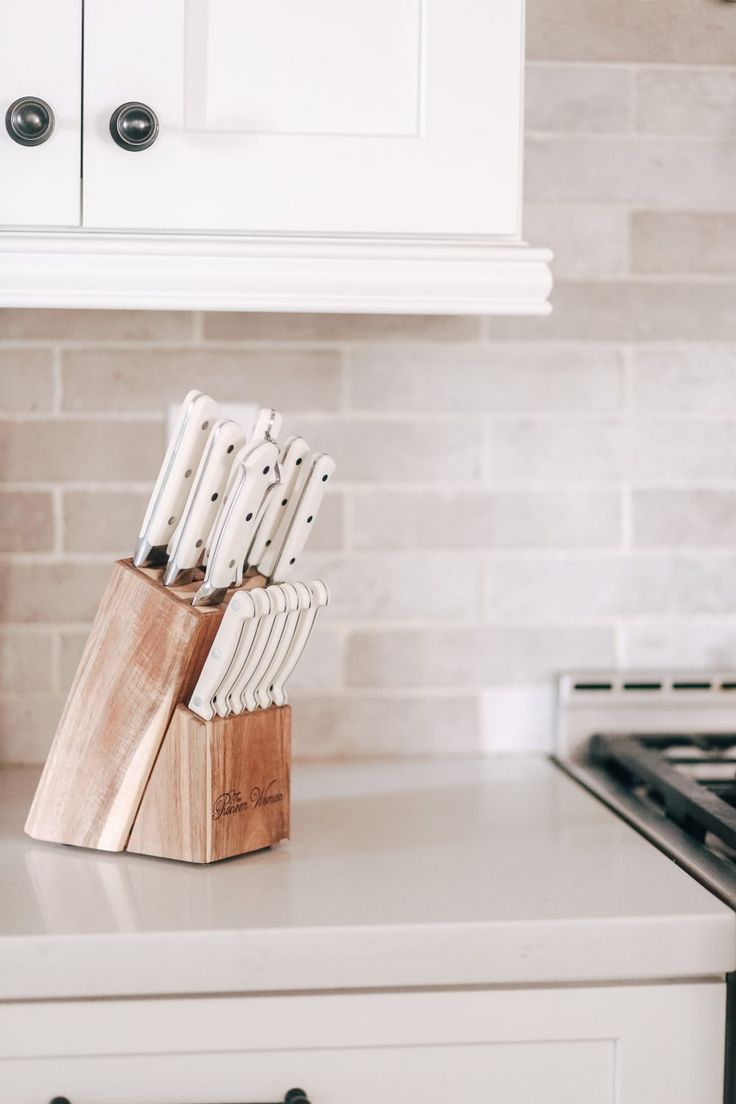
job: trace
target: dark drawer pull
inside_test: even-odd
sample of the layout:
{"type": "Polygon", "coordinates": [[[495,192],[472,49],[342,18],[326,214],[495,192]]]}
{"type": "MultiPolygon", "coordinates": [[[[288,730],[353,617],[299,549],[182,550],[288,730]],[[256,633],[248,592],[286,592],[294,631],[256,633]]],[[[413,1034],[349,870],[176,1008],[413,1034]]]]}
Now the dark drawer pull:
{"type": "MultiPolygon", "coordinates": [[[[304,1090],[297,1088],[293,1088],[288,1090],[284,1097],[283,1102],[278,1102],[278,1104],[310,1104],[309,1100],[304,1090]]],[[[65,1097],[54,1097],[48,1104],[71,1104],[71,1101],[65,1097]]]]}

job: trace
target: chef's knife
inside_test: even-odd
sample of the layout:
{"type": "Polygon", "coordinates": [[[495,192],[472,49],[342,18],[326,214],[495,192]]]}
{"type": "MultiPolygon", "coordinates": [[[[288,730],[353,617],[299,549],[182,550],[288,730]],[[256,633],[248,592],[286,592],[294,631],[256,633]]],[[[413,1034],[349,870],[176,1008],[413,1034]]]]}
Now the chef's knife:
{"type": "Polygon", "coordinates": [[[150,563],[164,562],[167,546],[186,502],[191,484],[190,479],[200,460],[205,447],[209,430],[217,415],[217,404],[208,396],[193,389],[185,397],[147,508],[133,557],[134,566],[140,567],[150,563]]]}
{"type": "Polygon", "coordinates": [[[286,578],[304,549],[315,520],[325,492],[326,486],[336,467],[334,460],[326,453],[320,453],[315,456],[303,486],[285,538],[278,551],[270,571],[262,570],[272,581],[279,582],[286,578]]]}
{"type": "Polygon", "coordinates": [[[244,558],[258,524],[268,491],[281,480],[278,464],[278,445],[273,441],[265,441],[253,447],[236,467],[236,472],[222,508],[218,515],[212,535],[205,577],[193,600],[194,605],[218,604],[222,599],[230,586],[239,586],[242,581],[244,558]]]}
{"type": "Polygon", "coordinates": [[[281,486],[278,494],[271,495],[262,517],[247,557],[248,564],[256,567],[268,548],[275,539],[292,497],[296,494],[300,475],[309,451],[308,445],[304,438],[296,436],[290,439],[284,448],[279,462],[281,473],[281,486]]]}
{"type": "Polygon", "coordinates": [[[225,716],[233,711],[231,697],[233,689],[245,666],[251,653],[261,620],[269,614],[271,609],[271,599],[264,588],[254,588],[247,592],[250,596],[254,607],[254,616],[244,623],[237,649],[214,697],[214,708],[219,716],[225,716]]]}
{"type": "Polygon", "coordinates": [[[164,585],[169,586],[189,580],[193,571],[203,558],[205,542],[214,523],[233,465],[233,453],[243,445],[244,434],[237,422],[228,419],[216,421],[211,431],[180,521],[171,539],[168,549],[168,562],[164,576],[164,585]]]}
{"type": "Polygon", "coordinates": [[[272,678],[269,690],[271,700],[274,705],[279,706],[286,704],[287,700],[285,685],[291,675],[305,648],[314,626],[319,609],[327,605],[329,601],[329,592],[325,583],[320,580],[316,580],[308,584],[311,601],[309,608],[299,615],[298,622],[282,665],[272,678]]]}
{"type": "Polygon", "coordinates": [[[256,616],[255,605],[249,591],[241,591],[232,598],[225,611],[189,703],[189,708],[205,720],[211,719],[215,712],[213,703],[217,692],[235,654],[242,634],[244,624],[256,616]]]}
{"type": "Polygon", "coordinates": [[[255,696],[258,706],[266,709],[271,703],[270,687],[276,675],[282,668],[292,640],[298,624],[300,614],[309,608],[311,601],[311,594],[306,584],[299,582],[283,585],[287,600],[287,611],[282,630],[270,660],[255,689],[255,696]],[[292,595],[294,591],[295,599],[292,595]]]}
{"type": "Polygon", "coordinates": [[[251,667],[250,677],[246,681],[241,694],[242,709],[249,713],[257,708],[256,690],[269,666],[282,634],[289,612],[296,609],[297,599],[295,588],[290,584],[278,584],[268,588],[271,598],[271,614],[265,618],[259,631],[254,649],[256,661],[251,667]]]}

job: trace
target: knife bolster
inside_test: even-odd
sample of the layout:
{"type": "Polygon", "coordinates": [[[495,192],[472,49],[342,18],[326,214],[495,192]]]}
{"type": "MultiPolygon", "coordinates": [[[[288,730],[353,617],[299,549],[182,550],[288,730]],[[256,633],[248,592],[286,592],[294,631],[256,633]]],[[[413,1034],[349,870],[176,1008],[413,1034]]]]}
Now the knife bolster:
{"type": "Polygon", "coordinates": [[[173,715],[141,801],[126,849],[131,852],[203,864],[266,848],[289,837],[290,815],[291,707],[276,707],[205,721],[183,705],[179,705],[173,715]]]}

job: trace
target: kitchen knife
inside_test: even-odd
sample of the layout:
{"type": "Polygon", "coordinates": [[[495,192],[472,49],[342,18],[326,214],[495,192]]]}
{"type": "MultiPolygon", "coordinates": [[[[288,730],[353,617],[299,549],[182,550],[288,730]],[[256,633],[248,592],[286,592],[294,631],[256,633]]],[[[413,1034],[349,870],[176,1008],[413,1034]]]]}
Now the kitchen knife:
{"type": "Polygon", "coordinates": [[[297,505],[284,540],[277,552],[273,564],[268,572],[261,566],[262,571],[271,581],[278,582],[286,578],[304,549],[323,498],[328,480],[334,472],[336,467],[334,460],[326,453],[319,453],[314,458],[301,491],[297,505]]]}
{"type": "Polygon", "coordinates": [[[255,689],[255,696],[258,706],[266,709],[271,703],[270,688],[273,680],[282,667],[298,624],[300,613],[308,609],[311,603],[311,594],[306,584],[299,582],[283,584],[283,588],[287,593],[287,612],[282,631],[269,663],[258,684],[255,689]],[[295,591],[295,601],[291,600],[290,590],[295,591]]]}
{"type": "Polygon", "coordinates": [[[309,608],[299,615],[299,619],[281,668],[272,678],[269,692],[272,703],[278,707],[287,703],[285,685],[302,655],[313,629],[319,609],[327,605],[329,601],[329,592],[325,583],[320,580],[316,580],[308,584],[311,601],[309,608]]]}
{"type": "Polygon", "coordinates": [[[244,624],[255,617],[256,611],[250,592],[241,591],[232,598],[225,611],[189,703],[189,708],[205,720],[211,719],[215,712],[213,703],[217,692],[235,654],[240,640],[244,624]]]}
{"type": "Polygon", "coordinates": [[[247,592],[251,597],[255,612],[253,618],[245,622],[238,645],[227,672],[222,680],[214,698],[215,712],[220,716],[225,716],[234,711],[231,699],[233,689],[243,670],[251,653],[261,620],[270,614],[271,607],[271,599],[264,588],[254,588],[247,592]]]}
{"type": "Polygon", "coordinates": [[[217,415],[217,405],[209,396],[193,389],[185,397],[147,508],[133,557],[133,564],[138,567],[164,561],[167,546],[185,505],[191,484],[190,479],[199,462],[204,451],[209,430],[217,415]]]}
{"type": "Polygon", "coordinates": [[[237,422],[228,419],[215,422],[210,434],[179,523],[168,546],[168,562],[163,579],[165,587],[190,580],[192,572],[203,558],[205,542],[210,533],[220,506],[233,465],[233,453],[243,445],[244,433],[237,422]]]}
{"type": "Polygon", "coordinates": [[[247,561],[249,565],[256,567],[276,536],[292,496],[296,494],[299,478],[309,451],[308,445],[304,438],[296,436],[290,439],[284,448],[280,459],[281,479],[282,485],[278,494],[271,495],[248,554],[247,561]]]}
{"type": "Polygon", "coordinates": [[[278,461],[278,445],[273,441],[265,441],[254,446],[236,466],[236,472],[222,508],[217,517],[212,535],[205,577],[193,600],[194,605],[217,604],[223,599],[228,588],[242,583],[244,558],[256,529],[268,493],[280,480],[278,461]]]}
{"type": "Polygon", "coordinates": [[[251,666],[250,676],[245,683],[241,695],[242,709],[247,712],[255,710],[258,706],[256,690],[269,666],[282,634],[289,613],[297,607],[297,597],[295,588],[290,584],[276,585],[267,588],[271,598],[271,613],[263,622],[254,649],[256,660],[251,666]]]}

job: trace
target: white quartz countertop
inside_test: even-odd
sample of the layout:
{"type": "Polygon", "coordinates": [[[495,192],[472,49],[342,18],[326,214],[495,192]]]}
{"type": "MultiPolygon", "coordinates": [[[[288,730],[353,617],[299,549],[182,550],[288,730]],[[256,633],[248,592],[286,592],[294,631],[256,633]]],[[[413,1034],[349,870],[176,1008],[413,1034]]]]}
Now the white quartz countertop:
{"type": "Polygon", "coordinates": [[[736,968],[736,918],[730,910],[544,758],[297,765],[294,770],[292,840],[274,849],[204,867],[124,854],[110,854],[34,842],[21,829],[39,772],[28,769],[0,770],[0,999],[464,985],[508,985],[714,976],[736,968]]]}

